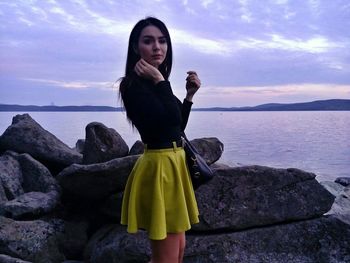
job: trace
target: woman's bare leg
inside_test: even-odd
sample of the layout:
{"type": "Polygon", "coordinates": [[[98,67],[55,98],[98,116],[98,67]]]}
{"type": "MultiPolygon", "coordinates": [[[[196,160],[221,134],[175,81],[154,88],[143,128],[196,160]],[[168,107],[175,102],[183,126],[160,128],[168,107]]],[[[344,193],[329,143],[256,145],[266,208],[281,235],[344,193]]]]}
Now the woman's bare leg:
{"type": "Polygon", "coordinates": [[[174,234],[172,233],[168,233],[166,239],[162,240],[151,240],[152,257],[150,262],[153,263],[177,263],[182,262],[182,255],[180,259],[180,247],[183,243],[181,240],[183,239],[184,233],[178,233],[174,234]]]}
{"type": "Polygon", "coordinates": [[[184,253],[186,244],[186,240],[185,233],[186,232],[181,233],[180,241],[179,250],[179,258],[178,262],[181,263],[183,262],[184,253]]]}

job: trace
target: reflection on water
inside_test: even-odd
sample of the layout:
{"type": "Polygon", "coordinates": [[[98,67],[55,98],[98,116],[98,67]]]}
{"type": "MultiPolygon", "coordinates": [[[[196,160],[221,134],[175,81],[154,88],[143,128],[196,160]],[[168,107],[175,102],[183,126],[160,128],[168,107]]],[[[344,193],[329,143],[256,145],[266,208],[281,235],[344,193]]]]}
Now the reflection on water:
{"type": "MultiPolygon", "coordinates": [[[[220,161],[232,165],[241,165],[256,164],[282,168],[293,167],[316,173],[319,180],[332,180],[340,176],[350,176],[350,112],[330,112],[192,112],[186,131],[189,138],[210,137],[217,137],[224,143],[225,151],[220,161]]],[[[52,133],[72,148],[78,139],[85,137],[85,128],[87,124],[94,121],[101,122],[107,126],[116,129],[130,147],[139,137],[137,130],[133,131],[126,119],[125,113],[117,112],[30,112],[29,114],[44,128],[52,133]]],[[[22,113],[0,112],[0,134],[11,124],[12,116],[22,113]]]]}

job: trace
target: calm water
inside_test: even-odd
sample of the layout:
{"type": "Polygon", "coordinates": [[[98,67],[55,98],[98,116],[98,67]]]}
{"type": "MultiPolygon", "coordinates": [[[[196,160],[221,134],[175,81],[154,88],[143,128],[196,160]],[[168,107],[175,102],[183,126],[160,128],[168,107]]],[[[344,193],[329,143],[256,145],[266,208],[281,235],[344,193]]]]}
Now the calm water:
{"type": "MultiPolygon", "coordinates": [[[[233,166],[240,165],[256,164],[282,168],[293,167],[316,173],[318,181],[332,180],[340,176],[350,176],[350,112],[326,112],[192,112],[186,131],[189,138],[212,137],[218,137],[224,144],[224,154],[219,161],[233,166]]],[[[130,147],[139,137],[137,130],[133,131],[126,120],[125,113],[117,112],[30,112],[29,114],[44,128],[55,135],[70,147],[74,147],[78,138],[85,138],[85,126],[92,121],[97,121],[117,130],[130,147]]],[[[23,113],[0,112],[0,135],[11,124],[13,116],[23,113]]]]}

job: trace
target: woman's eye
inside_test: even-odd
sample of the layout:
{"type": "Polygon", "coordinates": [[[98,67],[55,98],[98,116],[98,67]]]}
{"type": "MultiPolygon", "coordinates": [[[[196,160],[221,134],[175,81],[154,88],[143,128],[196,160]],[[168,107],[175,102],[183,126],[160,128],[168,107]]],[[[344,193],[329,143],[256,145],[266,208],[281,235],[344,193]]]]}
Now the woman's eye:
{"type": "Polygon", "coordinates": [[[160,39],[159,42],[161,44],[165,44],[166,43],[166,39],[160,39]]]}
{"type": "Polygon", "coordinates": [[[151,43],[152,42],[148,39],[146,39],[142,42],[147,45],[151,43]]]}

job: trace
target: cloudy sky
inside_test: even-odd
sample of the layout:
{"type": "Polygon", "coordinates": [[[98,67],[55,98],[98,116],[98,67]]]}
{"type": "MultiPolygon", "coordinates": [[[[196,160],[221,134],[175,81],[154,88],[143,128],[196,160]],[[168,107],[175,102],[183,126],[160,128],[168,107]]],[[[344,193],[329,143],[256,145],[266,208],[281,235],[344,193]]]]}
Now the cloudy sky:
{"type": "Polygon", "coordinates": [[[202,86],[195,98],[195,107],[226,106],[248,106],[274,102],[287,103],[336,98],[350,98],[350,1],[346,0],[185,0],[175,1],[121,0],[0,0],[0,103],[30,105],[96,105],[119,106],[117,85],[112,84],[124,74],[128,35],[135,23],[146,16],[156,16],[165,22],[173,39],[174,63],[170,80],[175,94],[181,99],[185,94],[186,70],[197,70],[202,81],[202,86]]]}

